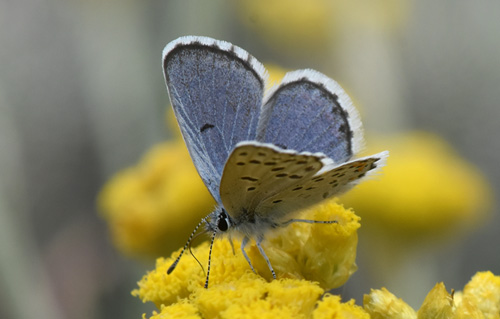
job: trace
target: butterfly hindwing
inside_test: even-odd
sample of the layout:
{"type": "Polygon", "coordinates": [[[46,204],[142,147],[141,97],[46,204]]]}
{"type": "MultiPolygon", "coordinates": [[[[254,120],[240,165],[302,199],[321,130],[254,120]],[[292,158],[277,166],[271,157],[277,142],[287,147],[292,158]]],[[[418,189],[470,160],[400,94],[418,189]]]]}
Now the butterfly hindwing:
{"type": "Polygon", "coordinates": [[[341,163],[347,161],[363,147],[362,127],[357,112],[354,108],[350,99],[344,91],[335,81],[316,71],[310,70],[299,70],[287,73],[280,85],[272,89],[265,97],[261,118],[259,122],[257,139],[262,142],[274,144],[282,148],[299,151],[322,152],[332,159],[337,163],[341,163]]]}
{"type": "Polygon", "coordinates": [[[324,167],[319,173],[302,181],[300,184],[292,185],[279,193],[264,199],[256,209],[264,215],[266,211],[270,214],[278,214],[283,216],[308,207],[318,203],[324,200],[341,194],[357,184],[362,178],[375,172],[384,165],[388,152],[383,152],[371,156],[350,161],[346,163],[336,166],[332,165],[324,167]]]}
{"type": "Polygon", "coordinates": [[[266,76],[264,67],[254,58],[244,50],[226,42],[204,37],[182,37],[170,43],[165,47],[163,55],[164,74],[172,105],[184,139],[194,163],[201,177],[216,200],[220,203],[219,190],[219,183],[226,160],[236,144],[244,140],[254,140],[261,107],[266,76]]]}

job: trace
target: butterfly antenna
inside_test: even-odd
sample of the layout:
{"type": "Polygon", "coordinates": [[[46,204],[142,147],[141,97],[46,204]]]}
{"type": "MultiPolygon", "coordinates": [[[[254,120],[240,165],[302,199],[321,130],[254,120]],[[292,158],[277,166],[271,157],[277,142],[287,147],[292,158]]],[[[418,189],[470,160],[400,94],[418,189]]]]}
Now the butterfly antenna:
{"type": "Polygon", "coordinates": [[[211,257],[213,245],[217,231],[214,231],[212,235],[209,252],[208,264],[207,271],[206,281],[204,287],[204,288],[208,288],[209,278],[211,263],[211,257]]]}
{"type": "Polygon", "coordinates": [[[190,244],[200,226],[204,223],[206,223],[206,221],[204,217],[200,222],[195,228],[189,237],[187,241],[179,255],[170,267],[168,268],[167,273],[168,274],[172,273],[173,271],[176,267],[179,261],[183,255],[185,251],[189,246],[190,249],[190,244]]]}

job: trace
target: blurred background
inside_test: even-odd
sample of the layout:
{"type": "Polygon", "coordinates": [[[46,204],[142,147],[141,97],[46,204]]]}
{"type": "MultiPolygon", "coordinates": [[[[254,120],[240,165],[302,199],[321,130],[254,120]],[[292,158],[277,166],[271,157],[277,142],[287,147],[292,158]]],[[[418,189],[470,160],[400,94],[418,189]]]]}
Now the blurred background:
{"type": "MultiPolygon", "coordinates": [[[[155,257],[167,256],[185,240],[196,221],[183,230],[169,231],[159,245],[176,243],[161,253],[120,244],[111,214],[113,200],[99,192],[120,172],[136,166],[149,151],[167,140],[178,139],[167,111],[169,103],[161,67],[161,51],[166,44],[182,35],[203,35],[225,40],[242,47],[278,73],[301,68],[314,68],[337,80],[352,97],[362,116],[368,148],[374,151],[393,150],[386,171],[396,183],[386,187],[391,181],[371,181],[364,194],[347,195],[345,202],[363,218],[359,236],[358,271],[340,291],[346,300],[353,298],[361,305],[364,292],[384,286],[417,309],[436,282],[443,281],[449,289],[460,290],[476,271],[489,270],[500,275],[500,219],[495,201],[500,191],[500,58],[500,2],[491,0],[415,1],[404,0],[224,1],[136,1],[130,0],[84,1],[26,0],[0,2],[0,318],[139,318],[155,309],[129,294],[146,271],[153,268],[155,257]],[[393,217],[377,218],[391,211],[393,217]],[[389,171],[392,161],[399,170],[389,171]]],[[[136,232],[133,243],[146,237],[146,233],[136,232]]],[[[199,216],[211,210],[209,199],[200,205],[207,208],[199,216]]],[[[164,206],[163,216],[168,216],[169,208],[164,206]]]]}

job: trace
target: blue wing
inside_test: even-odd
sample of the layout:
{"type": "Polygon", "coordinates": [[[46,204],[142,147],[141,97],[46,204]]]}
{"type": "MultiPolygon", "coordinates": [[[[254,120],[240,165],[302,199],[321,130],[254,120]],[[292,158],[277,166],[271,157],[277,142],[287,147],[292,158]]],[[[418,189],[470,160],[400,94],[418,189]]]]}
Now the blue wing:
{"type": "Polygon", "coordinates": [[[168,44],[163,51],[164,74],[172,105],[184,139],[197,170],[214,198],[220,203],[219,185],[225,162],[236,144],[243,140],[254,140],[261,108],[266,75],[264,67],[246,51],[227,42],[204,37],[182,37],[168,44]]]}
{"type": "Polygon", "coordinates": [[[295,150],[299,152],[321,152],[333,159],[335,163],[342,163],[348,160],[362,148],[363,140],[361,123],[358,115],[346,93],[335,81],[316,71],[310,70],[301,70],[287,73],[280,85],[274,88],[265,98],[261,118],[259,122],[257,141],[274,144],[282,148],[295,150]]]}

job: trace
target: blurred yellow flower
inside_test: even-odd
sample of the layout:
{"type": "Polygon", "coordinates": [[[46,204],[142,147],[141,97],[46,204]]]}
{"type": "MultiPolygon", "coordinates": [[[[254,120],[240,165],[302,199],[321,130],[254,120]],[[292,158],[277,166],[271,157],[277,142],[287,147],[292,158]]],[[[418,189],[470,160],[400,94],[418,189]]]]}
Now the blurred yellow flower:
{"type": "Polygon", "coordinates": [[[285,75],[289,70],[284,69],[279,66],[272,64],[266,64],[266,66],[265,66],[269,76],[267,82],[267,88],[265,89],[269,89],[273,86],[279,84],[285,75]]]}
{"type": "Polygon", "coordinates": [[[271,47],[282,51],[284,46],[291,54],[303,53],[308,54],[321,52],[328,48],[331,42],[337,34],[346,30],[366,29],[371,31],[378,30],[385,32],[399,29],[408,18],[409,2],[398,0],[384,0],[362,1],[342,0],[338,1],[318,0],[303,1],[299,0],[247,0],[238,2],[238,11],[243,22],[247,27],[257,32],[266,42],[271,47]]]}
{"type": "Polygon", "coordinates": [[[438,283],[429,293],[417,313],[402,300],[397,298],[383,287],[381,290],[372,290],[369,294],[364,296],[364,308],[370,315],[372,319],[425,319],[429,318],[458,319],[477,319],[481,318],[488,319],[496,319],[500,318],[500,276],[496,276],[489,272],[478,272],[465,287],[463,291],[452,294],[448,293],[443,283],[438,283]]]}
{"type": "Polygon", "coordinates": [[[168,254],[183,244],[195,225],[212,210],[215,204],[211,196],[195,170],[183,141],[178,140],[157,145],[148,152],[137,166],[126,169],[118,173],[103,187],[98,199],[98,206],[101,214],[108,222],[113,242],[118,249],[123,253],[130,256],[151,257],[168,254]]]}
{"type": "Polygon", "coordinates": [[[353,207],[363,219],[363,225],[368,229],[376,229],[377,236],[385,236],[389,238],[398,238],[397,243],[420,242],[462,230],[473,229],[484,220],[492,204],[491,189],[482,175],[474,166],[462,159],[440,138],[429,133],[413,132],[379,140],[370,144],[373,150],[387,148],[391,154],[388,163],[379,177],[375,177],[375,181],[365,181],[341,197],[342,202],[353,207]]]}
{"type": "MultiPolygon", "coordinates": [[[[231,318],[236,314],[248,313],[249,317],[260,311],[284,315],[311,314],[318,299],[326,290],[341,286],[356,269],[355,262],[359,218],[351,211],[332,201],[328,201],[304,212],[303,218],[318,220],[337,220],[337,224],[321,224],[293,223],[286,227],[272,231],[264,241],[263,246],[276,272],[278,280],[271,280],[270,270],[254,244],[246,250],[257,272],[253,273],[240,251],[233,254],[229,239],[216,239],[213,249],[209,289],[204,289],[205,274],[193,258],[185,255],[171,274],[167,276],[167,270],[180,251],[173,253],[171,258],[157,260],[156,269],[145,275],[133,293],[144,301],[153,302],[162,312],[179,311],[192,308],[174,303],[181,300],[186,301],[195,306],[205,319],[217,316],[231,318]]],[[[193,253],[202,261],[208,256],[209,243],[205,242],[193,249],[193,253]]],[[[240,247],[240,240],[233,238],[234,247],[240,247]]]]}
{"type": "Polygon", "coordinates": [[[298,50],[307,48],[312,52],[311,47],[317,50],[326,48],[329,29],[329,18],[331,15],[331,7],[328,0],[318,0],[306,1],[294,0],[290,1],[276,0],[271,1],[259,0],[248,0],[238,2],[238,10],[242,19],[246,26],[258,32],[264,39],[270,47],[279,48],[283,49],[283,45],[289,49],[298,50]]]}

